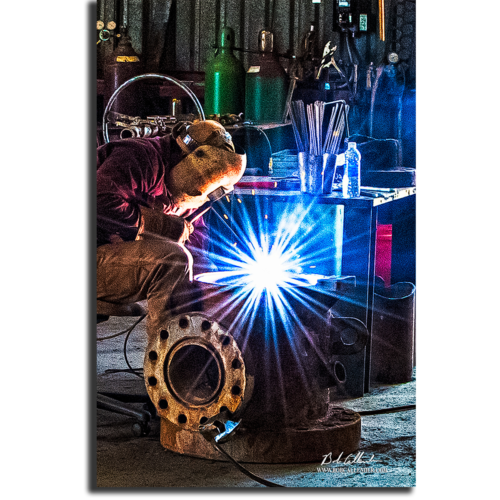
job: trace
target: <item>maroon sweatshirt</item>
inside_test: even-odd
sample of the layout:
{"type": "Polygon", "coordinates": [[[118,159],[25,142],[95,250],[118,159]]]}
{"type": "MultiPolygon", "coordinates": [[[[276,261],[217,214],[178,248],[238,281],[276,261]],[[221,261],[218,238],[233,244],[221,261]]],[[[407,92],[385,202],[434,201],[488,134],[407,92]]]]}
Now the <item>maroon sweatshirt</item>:
{"type": "MultiPolygon", "coordinates": [[[[165,184],[165,177],[169,170],[182,159],[182,151],[169,134],[168,136],[148,139],[130,139],[111,142],[97,148],[97,173],[96,177],[97,197],[97,247],[110,242],[110,236],[116,234],[126,241],[132,241],[137,237],[140,205],[152,208],[153,202],[156,206],[160,200],[163,205],[163,212],[168,215],[172,215],[174,209],[171,195],[165,184]]],[[[195,231],[190,238],[190,243],[196,247],[202,249],[206,238],[206,227],[201,217],[195,223],[195,231]]],[[[172,239],[177,241],[182,233],[183,224],[172,224],[172,239]]]]}

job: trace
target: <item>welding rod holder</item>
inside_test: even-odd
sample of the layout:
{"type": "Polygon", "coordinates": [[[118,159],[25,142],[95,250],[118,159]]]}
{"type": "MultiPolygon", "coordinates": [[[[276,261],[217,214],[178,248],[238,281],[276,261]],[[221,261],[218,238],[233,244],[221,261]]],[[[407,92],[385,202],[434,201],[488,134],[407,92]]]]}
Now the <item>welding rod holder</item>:
{"type": "Polygon", "coordinates": [[[212,201],[206,201],[202,206],[197,209],[191,214],[185,217],[185,221],[186,220],[191,223],[195,222],[197,220],[209,210],[212,206],[212,201]]]}
{"type": "Polygon", "coordinates": [[[192,223],[198,219],[204,214],[212,207],[213,203],[217,201],[223,197],[226,193],[226,191],[223,187],[219,187],[208,195],[208,201],[206,202],[191,214],[185,217],[185,220],[192,223]]]}

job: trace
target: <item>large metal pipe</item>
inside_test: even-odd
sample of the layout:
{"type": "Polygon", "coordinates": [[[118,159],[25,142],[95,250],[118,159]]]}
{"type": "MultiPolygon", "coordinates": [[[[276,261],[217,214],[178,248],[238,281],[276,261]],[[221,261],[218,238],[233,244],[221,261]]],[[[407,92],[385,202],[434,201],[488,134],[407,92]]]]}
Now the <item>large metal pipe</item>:
{"type": "Polygon", "coordinates": [[[155,339],[150,339],[145,355],[144,372],[148,393],[162,420],[161,441],[165,448],[181,453],[200,457],[221,459],[220,454],[200,435],[200,429],[209,421],[242,421],[227,444],[232,455],[239,460],[254,462],[287,462],[316,460],[315,449],[325,443],[341,452],[354,451],[360,442],[360,420],[358,415],[329,405],[329,387],[335,384],[345,385],[347,374],[344,364],[331,354],[348,354],[361,352],[366,344],[365,326],[333,322],[329,311],[338,298],[354,285],[348,277],[323,279],[319,285],[305,275],[298,275],[291,289],[282,288],[281,292],[289,307],[283,309],[264,292],[250,306],[239,285],[231,285],[224,273],[207,273],[197,277],[204,290],[205,312],[180,315],[171,319],[155,339]],[[300,288],[302,299],[296,294],[300,288]]]}

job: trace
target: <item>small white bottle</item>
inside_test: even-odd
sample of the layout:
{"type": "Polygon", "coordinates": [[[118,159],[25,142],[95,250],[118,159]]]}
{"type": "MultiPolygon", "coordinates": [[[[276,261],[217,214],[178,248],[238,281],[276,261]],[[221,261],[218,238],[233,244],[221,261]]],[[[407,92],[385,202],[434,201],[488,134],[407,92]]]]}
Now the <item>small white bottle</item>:
{"type": "Polygon", "coordinates": [[[345,153],[345,159],[344,174],[342,184],[342,194],[344,198],[348,198],[359,197],[360,193],[360,171],[361,155],[359,151],[357,150],[355,142],[348,142],[348,148],[345,153]]]}

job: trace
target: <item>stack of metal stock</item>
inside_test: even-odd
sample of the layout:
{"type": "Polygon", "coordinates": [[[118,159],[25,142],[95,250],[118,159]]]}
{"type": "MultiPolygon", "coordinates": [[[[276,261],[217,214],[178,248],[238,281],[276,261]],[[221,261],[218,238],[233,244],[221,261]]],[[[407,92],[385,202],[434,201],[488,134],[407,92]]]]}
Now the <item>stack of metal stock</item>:
{"type": "Polygon", "coordinates": [[[345,132],[349,135],[347,118],[349,110],[349,106],[342,100],[326,103],[322,101],[316,101],[306,106],[302,100],[292,102],[291,110],[292,126],[297,146],[299,152],[306,152],[315,156],[321,155],[325,153],[332,154],[338,154],[345,132]],[[323,137],[323,124],[326,105],[333,105],[327,130],[323,137]]]}
{"type": "Polygon", "coordinates": [[[326,103],[322,101],[317,101],[306,106],[301,100],[292,102],[291,109],[292,125],[298,150],[298,162],[301,192],[312,194],[328,194],[332,192],[336,171],[336,159],[342,145],[344,137],[349,135],[348,124],[348,116],[349,106],[342,100],[326,103]],[[329,120],[328,126],[325,133],[323,133],[325,117],[325,109],[326,105],[333,105],[329,120]]]}

